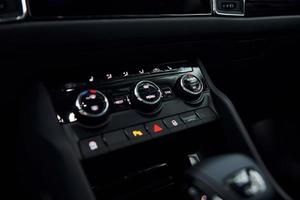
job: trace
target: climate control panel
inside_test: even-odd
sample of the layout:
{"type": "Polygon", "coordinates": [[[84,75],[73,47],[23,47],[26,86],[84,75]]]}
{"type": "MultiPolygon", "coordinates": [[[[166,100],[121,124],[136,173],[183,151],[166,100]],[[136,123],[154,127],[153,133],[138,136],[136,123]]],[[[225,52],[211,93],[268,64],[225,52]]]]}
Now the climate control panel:
{"type": "Polygon", "coordinates": [[[67,131],[75,136],[78,140],[79,147],[84,158],[89,158],[135,144],[147,141],[159,137],[186,130],[187,129],[214,121],[218,118],[211,99],[210,89],[199,67],[190,63],[182,62],[184,63],[172,63],[172,70],[166,71],[158,70],[155,67],[155,72],[124,77],[120,79],[108,80],[103,80],[91,79],[81,82],[75,82],[63,84],[60,88],[52,89],[52,98],[57,112],[58,120],[67,131]]]}

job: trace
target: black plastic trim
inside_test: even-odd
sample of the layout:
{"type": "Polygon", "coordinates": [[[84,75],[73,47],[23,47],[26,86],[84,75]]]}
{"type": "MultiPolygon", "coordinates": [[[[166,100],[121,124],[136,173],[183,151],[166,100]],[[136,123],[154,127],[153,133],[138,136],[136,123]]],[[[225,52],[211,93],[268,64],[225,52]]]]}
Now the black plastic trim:
{"type": "Polygon", "coordinates": [[[172,42],[180,42],[194,40],[205,40],[211,38],[226,38],[235,36],[242,37],[248,36],[252,34],[261,34],[265,36],[273,36],[277,34],[281,34],[300,31],[300,15],[295,16],[267,17],[242,18],[244,17],[185,17],[163,18],[131,19],[90,20],[48,21],[29,21],[21,23],[7,24],[0,25],[0,41],[3,50],[5,46],[14,49],[15,47],[24,48],[52,47],[53,48],[62,47],[77,50],[86,47],[103,48],[108,47],[122,46],[130,44],[131,47],[138,45],[172,42]]]}
{"type": "Polygon", "coordinates": [[[221,91],[214,85],[202,63],[199,58],[198,60],[199,65],[203,74],[206,79],[208,85],[211,89],[211,94],[212,94],[215,106],[219,114],[223,119],[224,127],[232,126],[230,128],[234,129],[241,135],[251,154],[255,160],[262,171],[266,176],[274,188],[283,199],[288,200],[293,200],[281,187],[276,181],[271,174],[264,163],[249,134],[247,130],[238,113],[230,99],[221,91]]]}
{"type": "Polygon", "coordinates": [[[24,145],[23,151],[27,152],[28,157],[32,158],[31,163],[33,169],[35,169],[32,176],[35,176],[37,184],[43,186],[42,190],[48,194],[51,199],[63,200],[67,199],[78,200],[95,200],[95,198],[80,162],[80,154],[77,147],[77,144],[72,141],[57,121],[56,115],[54,110],[48,92],[42,83],[32,88],[25,99],[24,104],[25,104],[24,109],[20,117],[21,128],[24,145]]]}

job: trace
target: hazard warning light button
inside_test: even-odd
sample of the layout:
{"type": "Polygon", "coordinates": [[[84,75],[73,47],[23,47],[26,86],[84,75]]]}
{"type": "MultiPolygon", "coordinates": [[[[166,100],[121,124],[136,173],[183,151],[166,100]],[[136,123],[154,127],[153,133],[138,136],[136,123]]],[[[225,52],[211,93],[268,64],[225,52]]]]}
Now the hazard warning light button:
{"type": "Polygon", "coordinates": [[[158,137],[162,135],[168,134],[169,132],[169,131],[166,127],[161,120],[156,120],[158,121],[154,121],[146,124],[145,126],[148,132],[154,137],[158,137]]]}

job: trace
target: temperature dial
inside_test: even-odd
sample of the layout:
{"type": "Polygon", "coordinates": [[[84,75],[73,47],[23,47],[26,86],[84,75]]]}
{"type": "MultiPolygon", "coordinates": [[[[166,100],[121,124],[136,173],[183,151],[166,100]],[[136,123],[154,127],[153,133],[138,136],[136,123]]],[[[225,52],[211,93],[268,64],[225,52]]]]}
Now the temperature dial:
{"type": "Polygon", "coordinates": [[[154,113],[160,110],[162,101],[162,93],[160,88],[154,83],[150,81],[141,81],[136,84],[136,85],[133,92],[134,92],[134,100],[136,107],[142,111],[143,112],[150,113],[154,113]]]}
{"type": "Polygon", "coordinates": [[[78,120],[82,123],[88,125],[100,125],[106,121],[108,114],[109,106],[109,102],[106,96],[101,92],[97,90],[95,90],[89,89],[91,90],[86,90],[80,93],[77,98],[76,102],[76,106],[78,114],[78,120]]]}
{"type": "Polygon", "coordinates": [[[202,92],[204,87],[202,82],[199,78],[192,74],[184,74],[179,80],[177,84],[179,93],[183,98],[192,103],[197,103],[200,101],[202,92]]]}

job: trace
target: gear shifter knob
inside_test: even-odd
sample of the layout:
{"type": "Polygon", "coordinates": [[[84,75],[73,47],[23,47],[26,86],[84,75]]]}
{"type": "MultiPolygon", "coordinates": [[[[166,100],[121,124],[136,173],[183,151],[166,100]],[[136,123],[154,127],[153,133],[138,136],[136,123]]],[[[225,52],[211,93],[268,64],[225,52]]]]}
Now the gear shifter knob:
{"type": "Polygon", "coordinates": [[[187,177],[189,182],[192,186],[200,191],[204,192],[207,196],[213,199],[217,197],[224,200],[241,200],[245,199],[258,200],[265,200],[272,199],[274,193],[272,188],[263,174],[253,160],[243,155],[235,154],[229,155],[220,156],[212,158],[205,160],[192,168],[187,173],[187,177]]]}

